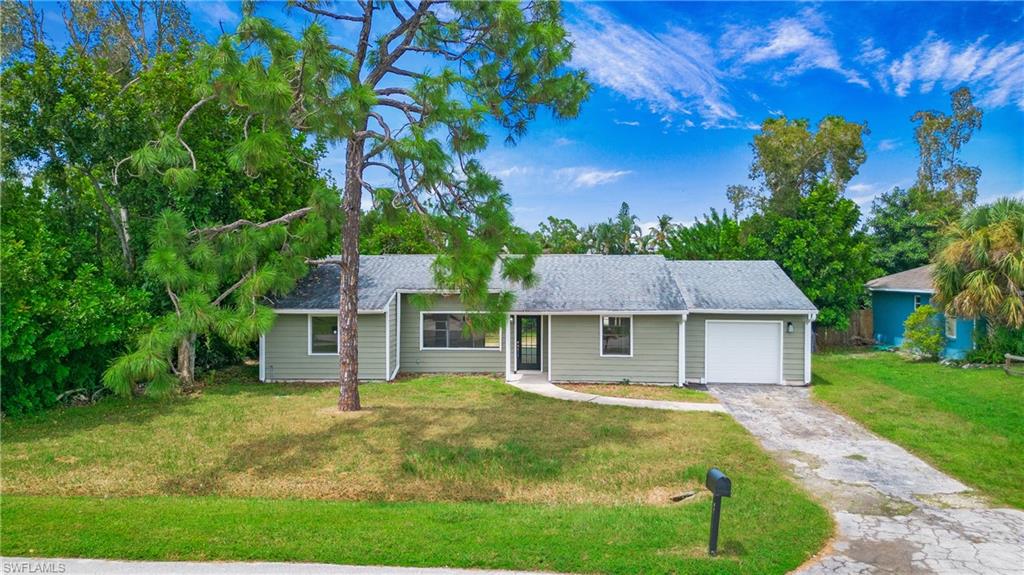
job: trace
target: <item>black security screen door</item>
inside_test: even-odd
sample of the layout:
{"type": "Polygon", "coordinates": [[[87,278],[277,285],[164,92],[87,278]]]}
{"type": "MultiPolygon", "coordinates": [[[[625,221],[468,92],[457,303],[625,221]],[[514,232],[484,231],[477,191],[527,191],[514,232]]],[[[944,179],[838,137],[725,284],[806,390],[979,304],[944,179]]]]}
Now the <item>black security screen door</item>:
{"type": "Polygon", "coordinates": [[[517,362],[519,370],[540,370],[540,352],[541,348],[540,335],[540,316],[519,316],[516,324],[517,362]]]}

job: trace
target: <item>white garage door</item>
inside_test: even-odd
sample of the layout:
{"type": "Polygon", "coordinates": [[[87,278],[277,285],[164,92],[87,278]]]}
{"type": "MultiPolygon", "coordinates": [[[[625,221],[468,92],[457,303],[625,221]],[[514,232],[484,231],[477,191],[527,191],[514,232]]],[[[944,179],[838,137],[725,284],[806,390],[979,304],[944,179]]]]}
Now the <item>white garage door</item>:
{"type": "Polygon", "coordinates": [[[705,325],[706,331],[705,347],[706,369],[706,378],[709,383],[781,383],[781,323],[773,321],[708,320],[705,325]]]}

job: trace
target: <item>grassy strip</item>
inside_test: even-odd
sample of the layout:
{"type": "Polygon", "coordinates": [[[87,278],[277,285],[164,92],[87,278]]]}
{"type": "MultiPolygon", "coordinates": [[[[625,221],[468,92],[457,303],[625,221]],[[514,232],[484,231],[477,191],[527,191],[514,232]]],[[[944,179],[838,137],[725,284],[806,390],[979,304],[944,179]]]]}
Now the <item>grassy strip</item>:
{"type": "Polygon", "coordinates": [[[568,390],[596,395],[629,398],[702,403],[714,403],[718,401],[709,393],[680,387],[630,384],[558,384],[558,386],[568,390]]]}
{"type": "Polygon", "coordinates": [[[1024,508],[1024,381],[1006,375],[999,369],[958,369],[937,364],[908,362],[891,353],[850,354],[837,353],[815,356],[814,396],[860,422],[873,431],[905,447],[937,467],[1003,504],[1024,508]]]}
{"type": "Polygon", "coordinates": [[[678,507],[496,504],[492,503],[377,503],[183,497],[114,498],[9,496],[3,497],[2,554],[9,556],[81,557],[162,560],[307,561],[346,564],[467,567],[561,571],[583,573],[785,573],[803,562],[830,534],[830,522],[823,510],[804,498],[782,498],[770,524],[739,494],[725,503],[720,556],[712,559],[705,554],[709,509],[707,499],[678,507]]]}

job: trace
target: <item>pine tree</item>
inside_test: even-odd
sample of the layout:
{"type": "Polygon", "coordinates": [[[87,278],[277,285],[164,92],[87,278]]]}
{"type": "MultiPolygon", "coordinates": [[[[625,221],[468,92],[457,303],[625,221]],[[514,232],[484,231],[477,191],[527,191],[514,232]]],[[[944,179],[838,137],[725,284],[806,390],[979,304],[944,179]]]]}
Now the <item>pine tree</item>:
{"type": "Polygon", "coordinates": [[[559,118],[574,117],[590,90],[583,73],[564,70],[573,50],[563,27],[560,4],[553,2],[378,2],[339,5],[299,0],[293,5],[314,17],[297,38],[255,14],[250,4],[236,34],[224,37],[207,57],[209,92],[196,101],[198,107],[215,101],[247,112],[253,131],[236,152],[257,162],[275,153],[275,135],[285,130],[299,130],[345,150],[340,258],[317,261],[341,266],[339,317],[339,410],[359,409],[357,378],[357,282],[362,194],[369,193],[375,205],[419,213],[438,238],[434,278],[439,286],[458,291],[465,306],[490,312],[476,317],[475,329],[493,329],[511,304],[511,294],[491,294],[487,284],[497,263],[505,280],[533,282],[532,266],[537,249],[527,234],[514,225],[499,181],[485,172],[473,156],[488,145],[485,123],[492,120],[507,132],[506,141],[515,143],[543,107],[559,118]],[[323,23],[358,26],[358,34],[329,35],[323,23]],[[328,38],[353,38],[340,46],[328,38]],[[372,185],[368,173],[388,185],[372,185]]]}

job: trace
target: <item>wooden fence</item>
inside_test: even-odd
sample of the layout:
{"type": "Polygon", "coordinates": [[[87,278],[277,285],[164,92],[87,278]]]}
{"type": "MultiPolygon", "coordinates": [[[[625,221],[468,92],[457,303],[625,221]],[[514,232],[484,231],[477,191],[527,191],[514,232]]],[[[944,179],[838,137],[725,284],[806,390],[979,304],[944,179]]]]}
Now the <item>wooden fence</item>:
{"type": "Polygon", "coordinates": [[[873,317],[870,309],[862,309],[851,312],[848,330],[841,331],[824,328],[817,328],[815,335],[815,343],[816,349],[822,349],[837,348],[871,344],[874,338],[873,331],[873,317]]]}

